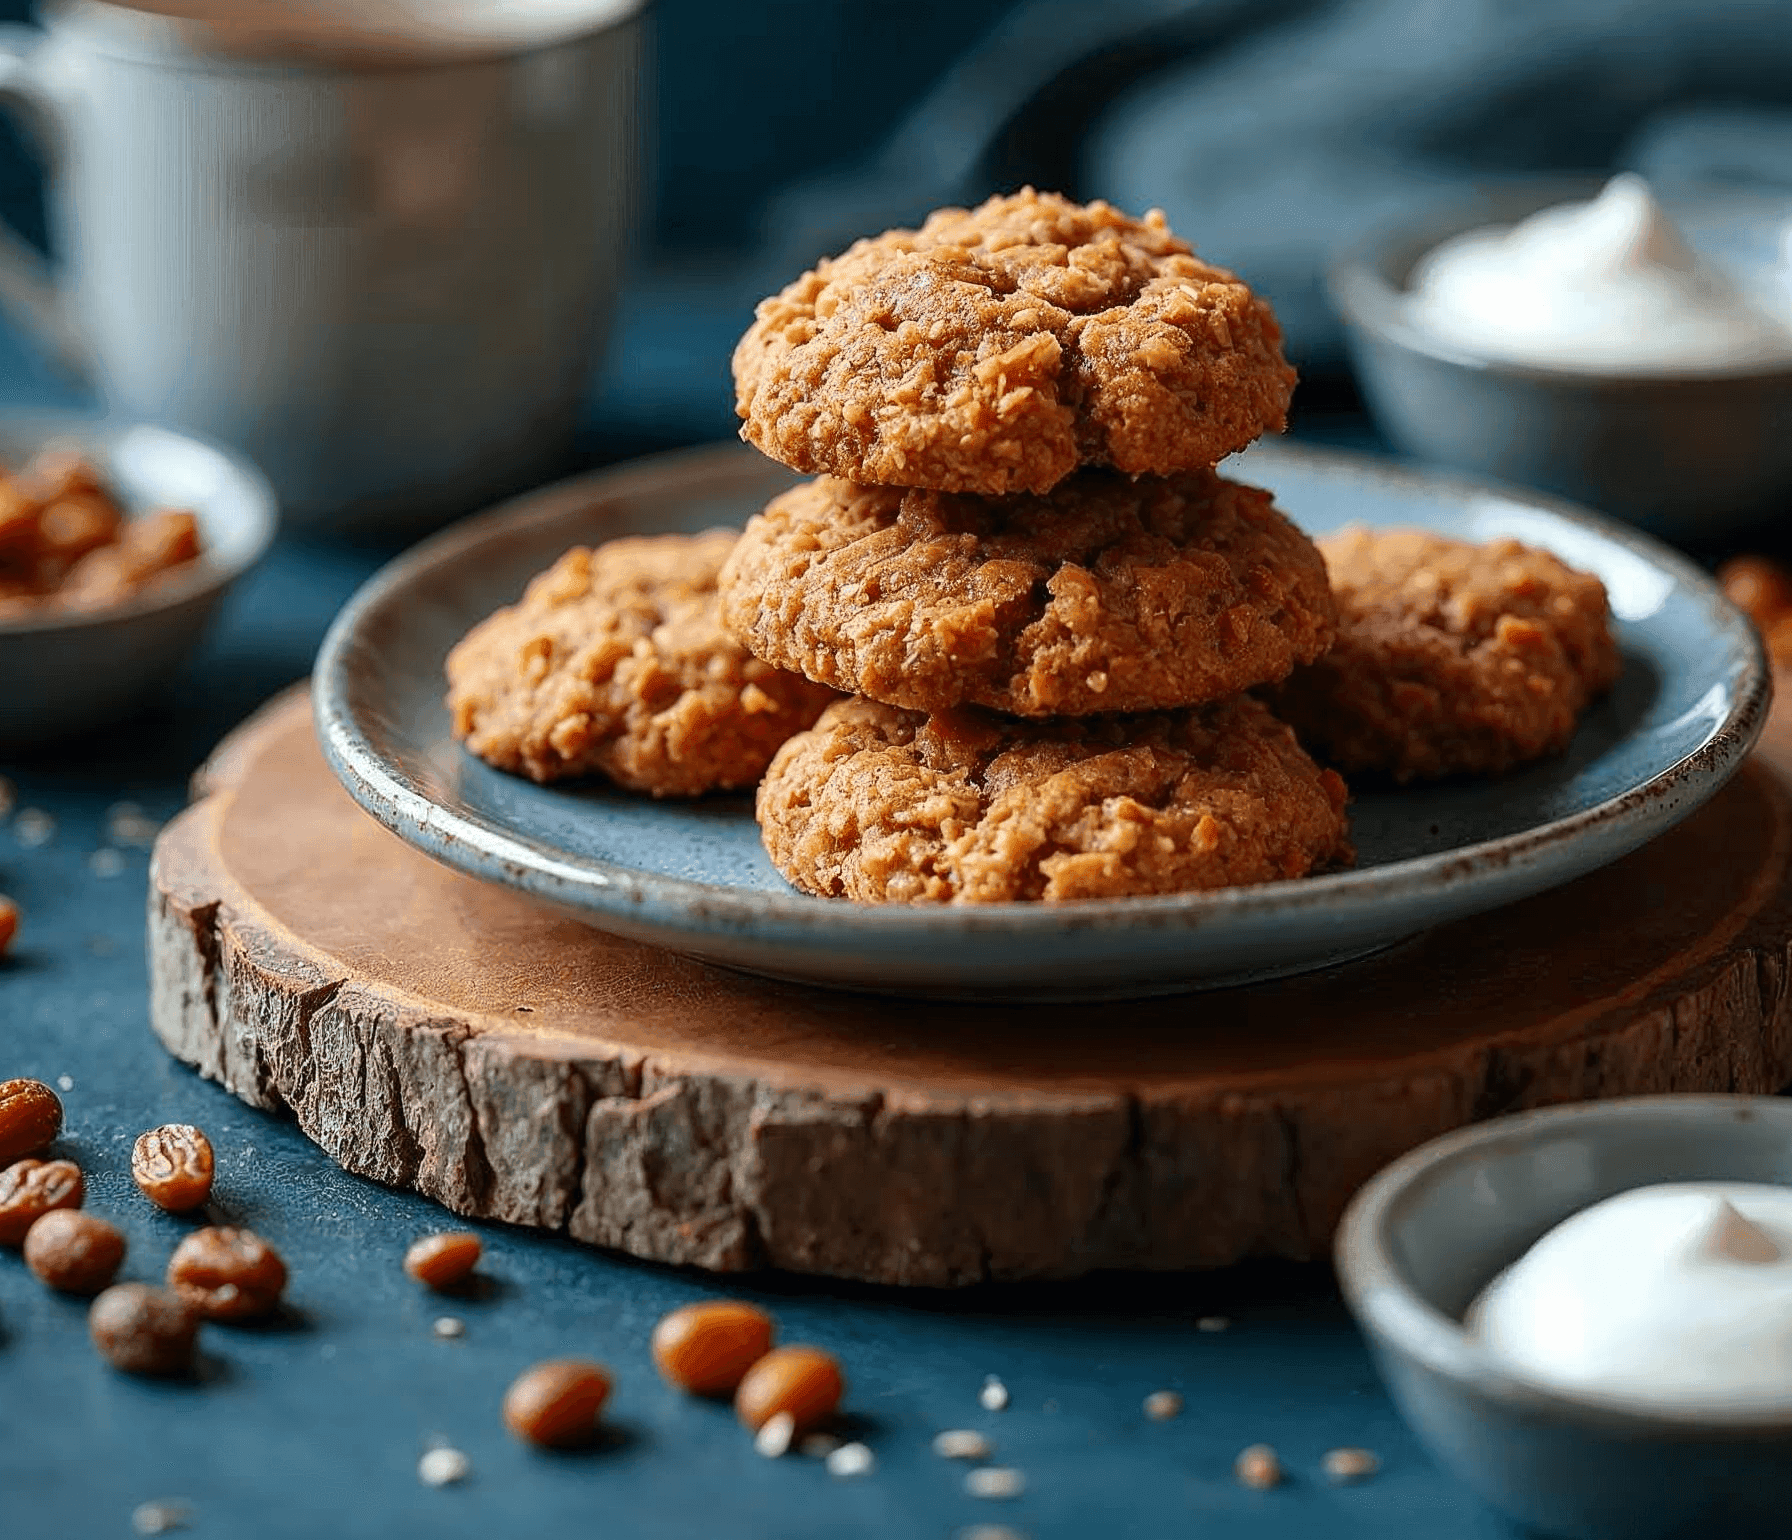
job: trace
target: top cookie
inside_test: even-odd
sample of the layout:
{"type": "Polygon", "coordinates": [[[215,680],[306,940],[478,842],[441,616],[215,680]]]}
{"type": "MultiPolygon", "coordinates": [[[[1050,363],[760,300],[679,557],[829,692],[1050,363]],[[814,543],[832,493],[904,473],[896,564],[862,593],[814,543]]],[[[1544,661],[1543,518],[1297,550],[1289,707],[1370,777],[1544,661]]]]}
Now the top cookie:
{"type": "Polygon", "coordinates": [[[969,210],[938,210],[917,231],[897,230],[859,242],[762,303],[732,359],[743,438],[793,468],[869,483],[997,495],[1047,490],[1083,463],[1157,475],[1208,467],[1269,431],[1281,431],[1296,375],[1282,357],[1280,330],[1268,305],[1229,272],[1200,261],[1155,210],[1136,221],[1101,201],[1085,206],[1028,188],[969,210]]]}
{"type": "Polygon", "coordinates": [[[1310,667],[1297,670],[1270,699],[1315,754],[1346,772],[1382,771],[1401,781],[1504,770],[1567,747],[1581,712],[1617,679],[1620,663],[1602,583],[1548,553],[1508,539],[1475,545],[1412,529],[1370,530],[1352,526],[1320,540],[1340,609],[1334,649],[1310,667]]]}
{"type": "Polygon", "coordinates": [[[451,651],[446,664],[454,732],[473,753],[495,766],[545,782],[597,772],[632,790],[683,797],[754,784],[783,740],[813,723],[833,692],[757,660],[722,633],[717,607],[716,574],[736,541],[733,531],[715,530],[697,536],[669,535],[617,539],[595,549],[575,548],[530,582],[522,600],[482,621],[451,651]]]}

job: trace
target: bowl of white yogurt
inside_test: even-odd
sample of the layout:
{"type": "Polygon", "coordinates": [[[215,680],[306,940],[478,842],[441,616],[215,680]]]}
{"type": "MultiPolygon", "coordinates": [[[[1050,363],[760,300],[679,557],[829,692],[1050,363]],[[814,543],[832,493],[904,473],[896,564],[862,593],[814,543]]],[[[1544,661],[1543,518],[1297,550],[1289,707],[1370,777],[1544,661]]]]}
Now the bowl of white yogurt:
{"type": "Polygon", "coordinates": [[[1435,1457],[1504,1514],[1543,1533],[1583,1540],[1661,1540],[1684,1536],[1742,1537],[1792,1534],[1792,1101],[1761,1097],[1665,1096],[1568,1105],[1494,1120],[1434,1140],[1380,1172],[1355,1196],[1338,1229],[1336,1260],[1342,1287],[1394,1402],[1435,1457]]]}
{"type": "Polygon", "coordinates": [[[1364,397],[1383,432],[1405,453],[1560,494],[1687,543],[1712,543],[1779,514],[1792,490],[1792,197],[1722,188],[1660,195],[1638,176],[1626,173],[1608,181],[1502,184],[1416,228],[1388,233],[1338,260],[1329,277],[1364,397]]]}

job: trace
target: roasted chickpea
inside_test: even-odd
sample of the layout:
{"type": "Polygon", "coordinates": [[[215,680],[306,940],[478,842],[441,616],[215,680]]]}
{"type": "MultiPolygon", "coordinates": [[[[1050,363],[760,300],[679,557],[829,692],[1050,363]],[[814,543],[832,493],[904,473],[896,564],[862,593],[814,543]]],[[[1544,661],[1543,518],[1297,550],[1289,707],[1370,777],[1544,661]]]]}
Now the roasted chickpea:
{"type": "Polygon", "coordinates": [[[79,1209],[54,1209],[35,1220],[26,1236],[22,1255],[28,1267],[45,1285],[65,1293],[91,1296],[110,1286],[126,1254],[126,1239],[116,1227],[102,1219],[79,1209]]]}
{"type": "MultiPolygon", "coordinates": [[[[0,1169],[24,1157],[38,1155],[55,1139],[63,1123],[63,1108],[54,1091],[41,1081],[20,1078],[0,1082],[0,1169]]],[[[0,951],[5,950],[6,900],[0,900],[0,951]]]]}

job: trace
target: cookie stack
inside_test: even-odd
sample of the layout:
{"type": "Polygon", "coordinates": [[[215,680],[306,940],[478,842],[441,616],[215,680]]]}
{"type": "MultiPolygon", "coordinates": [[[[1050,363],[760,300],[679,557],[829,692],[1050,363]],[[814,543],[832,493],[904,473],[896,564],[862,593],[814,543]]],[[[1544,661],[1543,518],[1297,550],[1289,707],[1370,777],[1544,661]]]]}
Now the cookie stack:
{"type": "Polygon", "coordinates": [[[1212,466],[1265,431],[1280,430],[1293,384],[1270,308],[1230,274],[1199,261],[1162,221],[1026,191],[857,244],[764,303],[733,360],[745,438],[813,479],[780,497],[751,522],[718,577],[723,628],[760,660],[852,695],[780,749],[758,793],[766,849],[785,876],[807,891],[871,902],[1058,900],[1186,891],[1297,876],[1350,859],[1342,781],[1313,764],[1285,725],[1245,691],[1280,680],[1331,647],[1337,616],[1323,558],[1262,492],[1221,479],[1212,466]]]}

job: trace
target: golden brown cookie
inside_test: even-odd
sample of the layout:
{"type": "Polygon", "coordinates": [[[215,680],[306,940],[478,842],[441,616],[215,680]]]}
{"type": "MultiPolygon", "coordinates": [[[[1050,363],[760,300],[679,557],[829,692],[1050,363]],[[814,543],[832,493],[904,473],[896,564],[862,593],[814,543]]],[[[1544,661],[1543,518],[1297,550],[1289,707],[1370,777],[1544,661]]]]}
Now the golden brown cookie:
{"type": "Polygon", "coordinates": [[[1323,562],[1309,539],[1273,507],[1269,494],[1202,471],[1135,481],[1109,471],[1083,471],[1046,494],[1002,499],[862,486],[826,477],[784,493],[751,521],[720,576],[723,623],[733,636],[764,660],[847,692],[924,711],[967,703],[1029,716],[1168,709],[1219,698],[1280,677],[1330,646],[1336,613],[1323,562]]]}
{"type": "Polygon", "coordinates": [[[542,782],[597,772],[630,789],[666,796],[753,785],[782,741],[813,722],[833,692],[755,659],[722,633],[717,613],[715,578],[736,537],[733,531],[717,530],[694,536],[671,535],[618,539],[593,550],[575,547],[529,584],[520,604],[501,610],[473,629],[446,660],[454,734],[492,765],[542,782]]]}
{"type": "Polygon", "coordinates": [[[1348,772],[1383,771],[1402,781],[1461,773],[1496,773],[1566,747],[1581,712],[1616,680],[1621,665],[1599,579],[1570,568],[1550,554],[1507,539],[1477,546],[1417,530],[1369,530],[1354,526],[1320,541],[1339,602],[1340,628],[1335,648],[1315,665],[1299,670],[1269,698],[1316,755],[1348,772]]]}
{"type": "Polygon", "coordinates": [[[1182,712],[1027,723],[970,710],[929,716],[860,700],[841,701],[779,751],[758,791],[761,834],[773,862],[790,881],[809,892],[864,902],[957,903],[1082,899],[1184,892],[1296,877],[1351,860],[1343,780],[1313,763],[1288,728],[1247,696],[1182,712]]]}
{"type": "Polygon", "coordinates": [[[938,210],[917,231],[896,230],[859,242],[762,303],[732,362],[743,437],[772,457],[803,471],[868,483],[979,493],[1044,492],[1083,463],[1157,475],[1210,466],[1269,431],[1281,431],[1294,382],[1271,308],[1230,273],[1199,260],[1156,211],[1134,220],[1102,201],[1085,206],[1027,188],[975,208],[938,210]]]}

